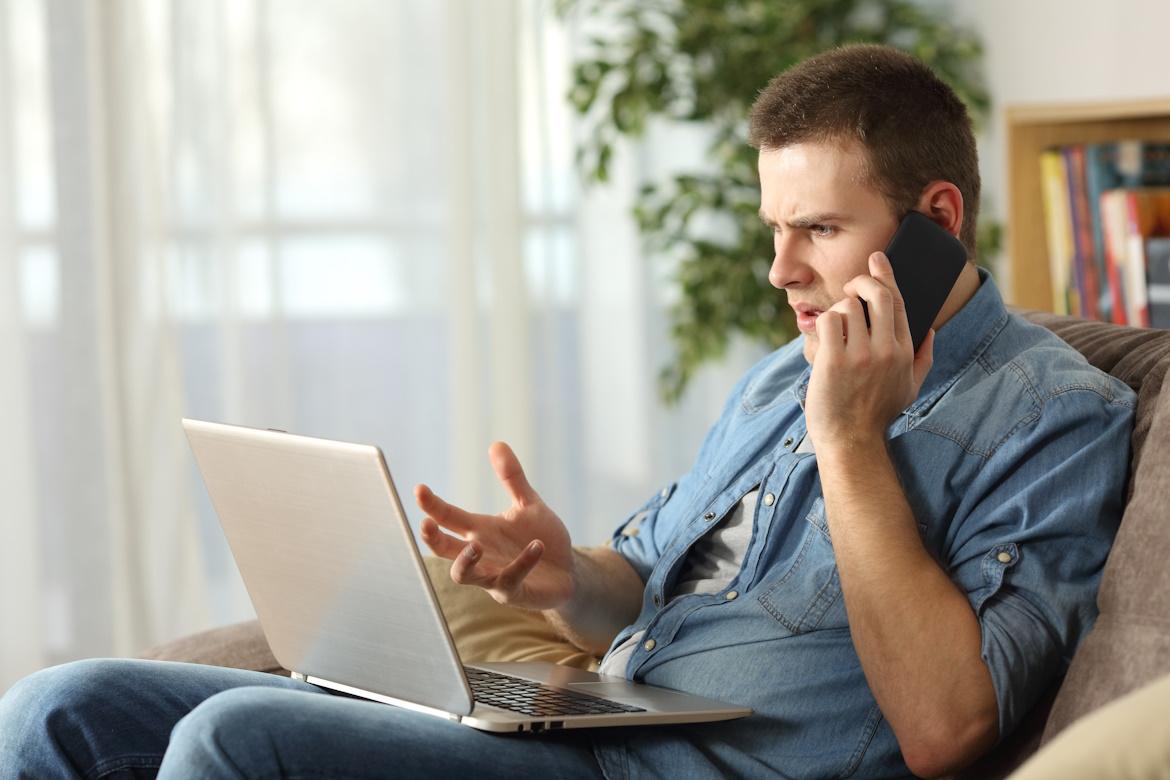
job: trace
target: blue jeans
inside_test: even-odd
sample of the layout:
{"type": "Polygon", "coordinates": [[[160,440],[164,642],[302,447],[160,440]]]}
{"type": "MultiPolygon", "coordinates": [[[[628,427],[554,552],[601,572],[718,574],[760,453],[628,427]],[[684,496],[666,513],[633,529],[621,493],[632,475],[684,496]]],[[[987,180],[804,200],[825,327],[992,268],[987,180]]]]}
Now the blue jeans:
{"type": "Polygon", "coordinates": [[[258,672],[167,662],[123,660],[84,660],[40,671],[18,682],[0,700],[0,780],[12,778],[200,778],[443,777],[510,778],[522,776],[581,778],[602,777],[588,732],[529,735],[493,735],[435,717],[331,693],[299,681],[258,672]]]}

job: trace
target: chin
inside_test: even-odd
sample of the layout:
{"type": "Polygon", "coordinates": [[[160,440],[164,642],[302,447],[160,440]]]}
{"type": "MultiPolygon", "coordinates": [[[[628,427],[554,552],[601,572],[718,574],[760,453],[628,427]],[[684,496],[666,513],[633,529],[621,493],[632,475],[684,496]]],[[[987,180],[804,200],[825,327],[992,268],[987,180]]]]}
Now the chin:
{"type": "Polygon", "coordinates": [[[816,350],[815,336],[806,335],[802,350],[805,359],[811,366],[816,350]]]}

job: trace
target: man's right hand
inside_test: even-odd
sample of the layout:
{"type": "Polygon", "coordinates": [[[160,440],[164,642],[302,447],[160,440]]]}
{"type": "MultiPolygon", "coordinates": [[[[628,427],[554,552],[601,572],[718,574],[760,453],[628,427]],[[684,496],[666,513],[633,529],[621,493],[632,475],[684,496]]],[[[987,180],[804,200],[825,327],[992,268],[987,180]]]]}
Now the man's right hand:
{"type": "Polygon", "coordinates": [[[471,513],[450,504],[437,496],[424,484],[417,485],[414,492],[417,504],[428,515],[421,522],[421,538],[436,555],[452,561],[451,576],[456,583],[477,585],[485,589],[499,603],[535,610],[556,610],[570,601],[575,591],[573,551],[569,534],[563,523],[531,487],[516,456],[507,444],[497,441],[489,449],[489,459],[498,477],[512,498],[512,506],[497,515],[471,513]]]}

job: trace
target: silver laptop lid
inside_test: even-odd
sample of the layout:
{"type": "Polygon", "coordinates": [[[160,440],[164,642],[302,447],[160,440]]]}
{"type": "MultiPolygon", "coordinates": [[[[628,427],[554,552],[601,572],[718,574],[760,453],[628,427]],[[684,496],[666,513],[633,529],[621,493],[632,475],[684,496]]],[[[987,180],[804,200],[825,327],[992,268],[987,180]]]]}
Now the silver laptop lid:
{"type": "Polygon", "coordinates": [[[345,443],[184,418],[183,425],[243,580],[275,657],[287,669],[461,715],[471,713],[472,697],[459,659],[429,583],[410,528],[381,451],[374,446],[345,443]]]}

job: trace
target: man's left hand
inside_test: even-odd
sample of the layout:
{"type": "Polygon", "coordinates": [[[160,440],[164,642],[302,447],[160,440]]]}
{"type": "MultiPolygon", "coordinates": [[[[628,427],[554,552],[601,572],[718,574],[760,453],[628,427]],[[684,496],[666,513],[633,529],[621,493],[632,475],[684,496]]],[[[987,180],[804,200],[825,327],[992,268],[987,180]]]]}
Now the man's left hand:
{"type": "Polygon", "coordinates": [[[884,440],[886,429],[892,419],[914,401],[932,364],[934,330],[930,331],[915,355],[913,350],[905,306],[889,262],[884,253],[876,252],[869,256],[869,274],[854,277],[842,287],[846,297],[824,312],[816,321],[817,347],[806,398],[805,410],[809,433],[816,449],[842,444],[851,445],[884,440]],[[867,302],[870,322],[868,330],[859,297],[867,302]]]}

